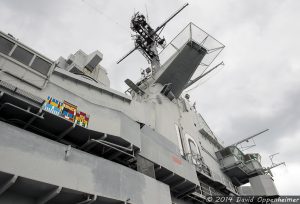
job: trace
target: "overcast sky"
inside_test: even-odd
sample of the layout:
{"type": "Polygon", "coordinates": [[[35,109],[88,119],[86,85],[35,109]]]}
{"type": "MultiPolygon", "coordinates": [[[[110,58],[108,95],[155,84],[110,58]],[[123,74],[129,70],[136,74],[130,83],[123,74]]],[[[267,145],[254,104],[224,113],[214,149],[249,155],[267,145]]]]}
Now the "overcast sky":
{"type": "Polygon", "coordinates": [[[192,102],[196,101],[198,110],[204,117],[221,142],[227,145],[267,128],[271,130],[255,139],[256,146],[247,152],[261,152],[265,166],[271,166],[268,156],[274,153],[280,152],[279,156],[275,157],[274,161],[278,162],[283,161],[287,162],[287,167],[282,166],[273,169],[274,179],[280,194],[300,194],[300,164],[299,160],[300,152],[300,51],[300,0],[211,0],[207,1],[197,0],[66,0],[26,0],[1,0],[0,13],[0,30],[6,33],[11,33],[22,42],[54,60],[61,56],[65,57],[79,49],[89,53],[99,49],[104,55],[104,60],[100,63],[107,69],[111,82],[111,87],[124,92],[126,88],[124,81],[127,77],[135,81],[139,79],[140,68],[145,68],[147,64],[143,57],[137,52],[126,59],[123,63],[116,65],[116,61],[133,47],[133,43],[130,37],[129,21],[134,11],[148,12],[149,19],[152,26],[156,27],[171,14],[186,2],[191,4],[166,26],[162,34],[169,41],[191,21],[212,35],[227,47],[215,61],[214,65],[224,60],[225,66],[213,73],[196,88],[189,92],[192,102]]]}

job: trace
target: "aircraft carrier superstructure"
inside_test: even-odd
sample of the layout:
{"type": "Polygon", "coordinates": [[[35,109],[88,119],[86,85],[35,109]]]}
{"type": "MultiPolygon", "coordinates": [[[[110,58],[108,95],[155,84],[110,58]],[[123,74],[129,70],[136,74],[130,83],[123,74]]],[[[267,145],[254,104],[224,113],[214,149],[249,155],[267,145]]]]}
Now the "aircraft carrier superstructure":
{"type": "Polygon", "coordinates": [[[221,145],[201,115],[182,93],[193,82],[192,77],[196,70],[208,67],[225,46],[191,22],[167,45],[145,21],[142,14],[137,13],[132,19],[131,29],[137,32],[135,39],[135,48],[141,51],[150,63],[149,67],[142,71],[142,79],[136,83],[126,78],[129,89],[124,93],[111,89],[106,70],[99,64],[103,58],[102,52],[96,51],[88,55],[80,50],[66,58],[61,57],[55,62],[20,42],[11,35],[0,32],[0,203],[28,204],[37,203],[62,204],[74,203],[115,204],[119,203],[144,204],[177,204],[206,203],[207,197],[215,195],[260,195],[273,197],[278,195],[269,169],[262,167],[259,154],[245,154],[235,144],[227,147],[221,145]],[[153,45],[165,47],[158,55],[153,45]],[[251,186],[241,187],[250,182],[251,186]]]}

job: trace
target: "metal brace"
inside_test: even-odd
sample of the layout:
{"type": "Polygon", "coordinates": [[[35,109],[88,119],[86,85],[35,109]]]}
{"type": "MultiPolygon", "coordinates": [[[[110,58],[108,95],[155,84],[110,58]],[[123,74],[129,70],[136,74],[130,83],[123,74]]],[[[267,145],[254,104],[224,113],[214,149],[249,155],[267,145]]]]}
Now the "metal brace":
{"type": "Polygon", "coordinates": [[[63,158],[67,161],[71,153],[71,147],[72,149],[71,145],[68,145],[65,151],[65,158],[63,158]]]}

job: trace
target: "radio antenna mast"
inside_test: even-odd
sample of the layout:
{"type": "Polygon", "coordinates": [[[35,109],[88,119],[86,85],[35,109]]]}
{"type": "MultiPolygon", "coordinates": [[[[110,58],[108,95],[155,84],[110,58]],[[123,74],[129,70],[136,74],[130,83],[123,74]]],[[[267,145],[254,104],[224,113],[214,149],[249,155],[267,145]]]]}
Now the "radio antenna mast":
{"type": "MultiPolygon", "coordinates": [[[[251,141],[251,138],[254,142],[253,138],[256,137],[261,134],[268,131],[270,129],[266,129],[262,131],[246,138],[239,141],[231,145],[232,146],[237,146],[245,142],[249,142],[250,139],[251,141]]],[[[254,145],[250,146],[249,148],[245,148],[248,149],[251,147],[256,146],[254,145]]]]}
{"type": "Polygon", "coordinates": [[[146,15],[146,19],[148,23],[150,23],[148,13],[147,4],[145,4],[146,15]]]}
{"type": "Polygon", "coordinates": [[[274,154],[273,154],[269,156],[271,163],[272,163],[270,167],[265,168],[265,171],[271,175],[273,178],[273,175],[271,171],[271,169],[275,168],[282,165],[286,166],[286,163],[284,162],[277,163],[273,162],[273,158],[280,153],[276,153],[274,154]]]}
{"type": "Polygon", "coordinates": [[[157,33],[172,19],[187,6],[190,5],[187,3],[178,10],[159,26],[156,29],[152,29],[151,27],[146,20],[145,16],[142,14],[138,12],[136,12],[133,16],[131,20],[131,28],[136,34],[134,37],[135,47],[133,48],[119,60],[117,61],[117,65],[118,64],[136,50],[138,49],[147,60],[151,63],[154,61],[159,62],[157,50],[157,46],[165,47],[165,39],[160,37],[157,33]]]}

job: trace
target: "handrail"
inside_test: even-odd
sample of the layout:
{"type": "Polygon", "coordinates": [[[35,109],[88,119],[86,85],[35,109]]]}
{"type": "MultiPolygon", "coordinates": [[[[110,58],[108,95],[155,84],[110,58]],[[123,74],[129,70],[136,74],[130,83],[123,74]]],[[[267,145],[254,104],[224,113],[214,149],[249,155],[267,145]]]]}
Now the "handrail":
{"type": "Polygon", "coordinates": [[[0,111],[6,106],[10,106],[25,112],[30,114],[41,119],[44,119],[44,117],[40,115],[38,115],[29,111],[30,110],[26,110],[10,103],[6,102],[7,103],[3,103],[0,107],[0,111]]]}

